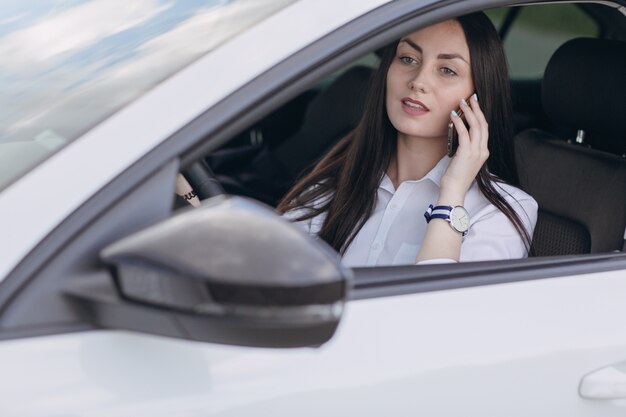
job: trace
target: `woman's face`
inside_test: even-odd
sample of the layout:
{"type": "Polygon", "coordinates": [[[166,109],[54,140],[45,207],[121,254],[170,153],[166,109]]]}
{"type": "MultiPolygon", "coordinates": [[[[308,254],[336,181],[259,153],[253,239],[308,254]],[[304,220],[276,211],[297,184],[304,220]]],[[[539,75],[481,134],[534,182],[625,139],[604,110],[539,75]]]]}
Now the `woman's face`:
{"type": "Polygon", "coordinates": [[[450,20],[422,29],[402,38],[399,42],[395,56],[388,70],[386,84],[386,108],[390,121],[399,133],[412,137],[429,138],[440,138],[446,136],[451,111],[459,107],[460,100],[469,97],[474,91],[470,63],[469,50],[462,27],[456,20],[450,20]]]}

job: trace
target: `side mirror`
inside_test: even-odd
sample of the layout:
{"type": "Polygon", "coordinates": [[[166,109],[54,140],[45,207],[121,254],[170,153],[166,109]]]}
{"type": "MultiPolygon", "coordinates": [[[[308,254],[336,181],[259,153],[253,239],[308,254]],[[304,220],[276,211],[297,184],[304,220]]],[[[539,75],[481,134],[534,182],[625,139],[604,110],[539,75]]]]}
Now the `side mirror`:
{"type": "Polygon", "coordinates": [[[339,255],[323,242],[309,236],[262,204],[245,198],[219,196],[203,202],[201,208],[189,210],[114,243],[101,251],[101,258],[113,274],[106,277],[113,287],[106,296],[96,300],[84,284],[71,286],[68,291],[74,298],[78,297],[91,313],[93,321],[105,327],[124,328],[202,341],[240,345],[274,347],[318,346],[331,338],[340,320],[351,281],[351,271],[341,265],[339,255]],[[157,321],[148,318],[151,314],[163,317],[164,313],[176,322],[175,326],[158,326],[157,321]],[[116,293],[115,302],[111,301],[111,291],[116,293]]]}

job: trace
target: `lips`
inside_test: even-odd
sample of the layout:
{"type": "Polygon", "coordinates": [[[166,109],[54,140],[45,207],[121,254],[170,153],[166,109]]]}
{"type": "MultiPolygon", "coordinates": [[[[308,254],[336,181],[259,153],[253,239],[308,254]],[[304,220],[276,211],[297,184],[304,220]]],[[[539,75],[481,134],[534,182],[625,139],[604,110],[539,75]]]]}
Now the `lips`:
{"type": "Polygon", "coordinates": [[[415,116],[423,115],[429,111],[429,108],[424,104],[418,100],[416,100],[406,97],[401,100],[403,110],[410,115],[415,116]]]}
{"type": "Polygon", "coordinates": [[[402,99],[402,103],[410,107],[427,111],[429,111],[429,108],[421,102],[419,100],[415,100],[408,97],[406,97],[402,99]]]}

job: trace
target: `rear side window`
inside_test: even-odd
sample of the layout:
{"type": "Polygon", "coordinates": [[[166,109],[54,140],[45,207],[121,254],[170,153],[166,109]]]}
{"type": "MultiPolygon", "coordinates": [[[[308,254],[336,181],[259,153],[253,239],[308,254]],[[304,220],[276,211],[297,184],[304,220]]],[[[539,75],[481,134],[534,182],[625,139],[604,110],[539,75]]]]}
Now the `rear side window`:
{"type": "MultiPolygon", "coordinates": [[[[559,46],[571,39],[579,37],[597,37],[599,32],[598,24],[578,6],[574,4],[551,4],[547,5],[535,5],[531,7],[521,7],[504,38],[504,44],[509,62],[511,78],[524,79],[532,79],[541,78],[550,58],[559,46]]],[[[501,28],[507,15],[513,9],[502,8],[486,11],[498,29],[501,28]]]]}

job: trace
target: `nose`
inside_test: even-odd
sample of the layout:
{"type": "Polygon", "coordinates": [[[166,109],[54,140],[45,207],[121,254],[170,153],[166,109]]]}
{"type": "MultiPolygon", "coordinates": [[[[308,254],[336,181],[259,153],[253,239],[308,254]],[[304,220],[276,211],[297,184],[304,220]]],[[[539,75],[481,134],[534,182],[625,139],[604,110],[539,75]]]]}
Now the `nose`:
{"type": "Polygon", "coordinates": [[[425,93],[429,90],[427,77],[426,72],[423,67],[418,69],[417,69],[413,77],[409,81],[409,87],[412,91],[416,92],[425,93]]]}

